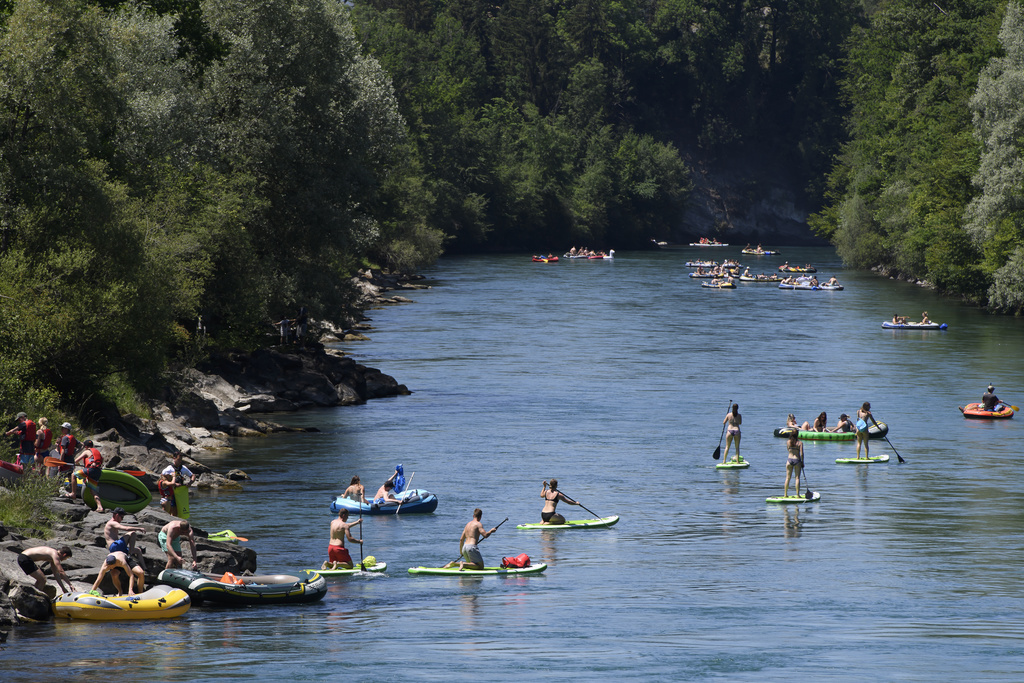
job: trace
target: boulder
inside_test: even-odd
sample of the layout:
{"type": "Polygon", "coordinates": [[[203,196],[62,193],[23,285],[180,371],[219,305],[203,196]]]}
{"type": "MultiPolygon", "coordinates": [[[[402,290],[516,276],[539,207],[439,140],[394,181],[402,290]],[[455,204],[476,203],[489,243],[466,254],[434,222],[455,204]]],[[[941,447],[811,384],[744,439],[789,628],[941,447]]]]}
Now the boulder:
{"type": "Polygon", "coordinates": [[[48,621],[52,615],[51,603],[48,595],[33,586],[19,584],[12,589],[9,594],[12,605],[18,614],[36,621],[48,621]]]}

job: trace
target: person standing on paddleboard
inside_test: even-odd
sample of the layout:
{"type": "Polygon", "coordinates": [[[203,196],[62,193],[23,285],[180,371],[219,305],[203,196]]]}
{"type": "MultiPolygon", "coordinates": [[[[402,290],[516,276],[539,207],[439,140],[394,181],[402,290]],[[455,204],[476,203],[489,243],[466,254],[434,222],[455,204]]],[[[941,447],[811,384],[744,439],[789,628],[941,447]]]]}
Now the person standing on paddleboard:
{"type": "Polygon", "coordinates": [[[787,441],[787,450],[788,454],[786,468],[786,478],[784,488],[784,497],[788,497],[788,490],[792,476],[795,472],[796,478],[796,496],[800,496],[800,476],[802,472],[804,459],[804,453],[803,444],[798,437],[799,433],[795,430],[791,432],[787,441]]]}
{"type": "Polygon", "coordinates": [[[476,508],[473,513],[473,519],[465,527],[460,538],[460,551],[461,559],[447,563],[443,568],[451,568],[458,562],[460,570],[467,568],[477,570],[483,570],[485,566],[482,556],[478,548],[478,543],[481,538],[486,538],[497,531],[497,526],[486,532],[481,523],[482,509],[476,508]]]}
{"type": "Polygon", "coordinates": [[[723,463],[728,462],[730,447],[735,441],[736,449],[736,454],[732,461],[737,463],[741,462],[740,453],[740,436],[741,438],[740,426],[742,422],[742,418],[738,411],[738,404],[734,403],[732,407],[723,420],[723,424],[727,424],[726,439],[726,451],[723,459],[723,463]]]}
{"type": "Polygon", "coordinates": [[[862,443],[864,448],[864,459],[870,459],[869,452],[869,444],[868,419],[877,427],[878,425],[870,411],[870,402],[864,402],[862,406],[857,412],[857,419],[855,424],[857,431],[856,435],[857,443],[857,459],[861,459],[861,449],[862,443]]]}
{"type": "Polygon", "coordinates": [[[542,524],[565,524],[565,518],[561,515],[556,513],[556,509],[557,503],[561,500],[571,505],[580,505],[580,503],[566,496],[557,489],[558,484],[557,479],[553,479],[549,482],[544,480],[541,495],[545,502],[541,515],[542,519],[542,524]]]}

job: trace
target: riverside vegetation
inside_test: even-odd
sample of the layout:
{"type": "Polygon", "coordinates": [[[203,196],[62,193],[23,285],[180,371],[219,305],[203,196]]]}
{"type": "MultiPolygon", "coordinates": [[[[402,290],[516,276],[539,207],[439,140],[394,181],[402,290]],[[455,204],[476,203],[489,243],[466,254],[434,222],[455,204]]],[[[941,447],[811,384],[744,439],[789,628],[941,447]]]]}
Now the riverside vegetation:
{"type": "MultiPolygon", "coordinates": [[[[809,206],[820,206],[811,228],[832,239],[848,264],[892,268],[1001,311],[1024,309],[1020,192],[1022,100],[1013,93],[1024,69],[1020,4],[1001,0],[934,2],[923,0],[501,0],[368,0],[349,4],[319,0],[168,0],[159,2],[6,0],[0,4],[0,330],[0,411],[69,416],[87,424],[110,402],[127,413],[167,383],[167,370],[193,365],[211,351],[262,346],[272,322],[306,307],[313,320],[344,326],[354,318],[352,275],[368,265],[412,271],[443,253],[494,249],[556,249],[571,244],[627,249],[678,232],[694,169],[728,159],[756,160],[764,176],[784,177],[809,206]]],[[[755,174],[748,193],[760,194],[755,174]]]]}

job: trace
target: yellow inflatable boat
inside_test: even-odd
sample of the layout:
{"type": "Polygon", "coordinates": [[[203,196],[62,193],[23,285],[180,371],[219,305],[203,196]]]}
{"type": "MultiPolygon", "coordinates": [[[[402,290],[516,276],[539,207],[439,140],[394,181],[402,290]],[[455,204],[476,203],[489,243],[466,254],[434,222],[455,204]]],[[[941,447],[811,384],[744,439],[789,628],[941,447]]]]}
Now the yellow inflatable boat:
{"type": "Polygon", "coordinates": [[[132,596],[97,596],[89,592],[74,592],[58,595],[53,602],[54,613],[59,617],[100,621],[149,619],[166,619],[180,616],[190,608],[191,600],[188,594],[183,590],[164,585],[157,585],[142,593],[132,596]]]}

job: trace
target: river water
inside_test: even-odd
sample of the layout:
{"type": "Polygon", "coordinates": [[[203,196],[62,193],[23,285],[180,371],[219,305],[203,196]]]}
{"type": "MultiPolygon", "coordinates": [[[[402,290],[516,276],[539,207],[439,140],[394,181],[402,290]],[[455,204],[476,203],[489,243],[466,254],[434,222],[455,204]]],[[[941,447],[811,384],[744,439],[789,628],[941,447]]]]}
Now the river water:
{"type": "MultiPolygon", "coordinates": [[[[364,519],[365,552],[389,563],[388,575],[335,580],[321,604],[240,609],[196,608],[172,622],[46,624],[17,630],[0,653],[4,681],[33,681],[101,675],[122,680],[327,679],[536,679],[775,680],[798,677],[851,681],[1024,680],[1024,480],[1019,473],[1020,421],[967,421],[956,407],[979,399],[989,381],[1008,402],[1024,404],[1023,321],[987,315],[912,285],[844,269],[829,249],[788,249],[785,257],[841,279],[844,292],[781,291],[772,285],[742,284],[734,291],[703,290],[683,265],[690,257],[740,255],[731,248],[618,254],[614,260],[542,264],[514,256],[446,258],[428,273],[433,289],[406,293],[415,303],[372,311],[371,341],[346,344],[346,351],[406,383],[414,393],[361,406],[272,416],[288,424],[317,426],[320,432],[237,440],[233,451],[210,460],[216,468],[241,467],[254,477],[243,493],[194,496],[193,521],[207,530],[231,528],[259,552],[261,570],[275,572],[318,566],[325,554],[330,500],[358,473],[372,492],[401,462],[414,487],[432,490],[442,501],[435,514],[364,519]],[[889,438],[907,464],[836,465],[834,459],[855,454],[854,444],[805,442],[807,479],[822,501],[802,506],[772,506],[764,498],[782,492],[786,445],[771,435],[791,411],[802,421],[827,410],[831,424],[866,400],[890,427],[889,438]],[[474,507],[482,507],[486,526],[509,521],[480,547],[489,565],[520,551],[549,564],[546,574],[516,578],[415,577],[405,571],[412,565],[438,566],[458,556],[458,538],[474,507]],[[592,531],[517,532],[514,524],[539,520],[541,482],[551,477],[594,513],[621,515],[618,526],[592,531]],[[712,458],[729,401],[740,403],[746,471],[719,472],[712,458]],[[917,317],[923,310],[950,329],[940,332],[883,331],[880,324],[897,312],[917,317]]],[[[783,258],[743,257],[755,272],[773,270],[783,258]]],[[[872,453],[894,453],[886,441],[871,441],[872,453]]]]}

